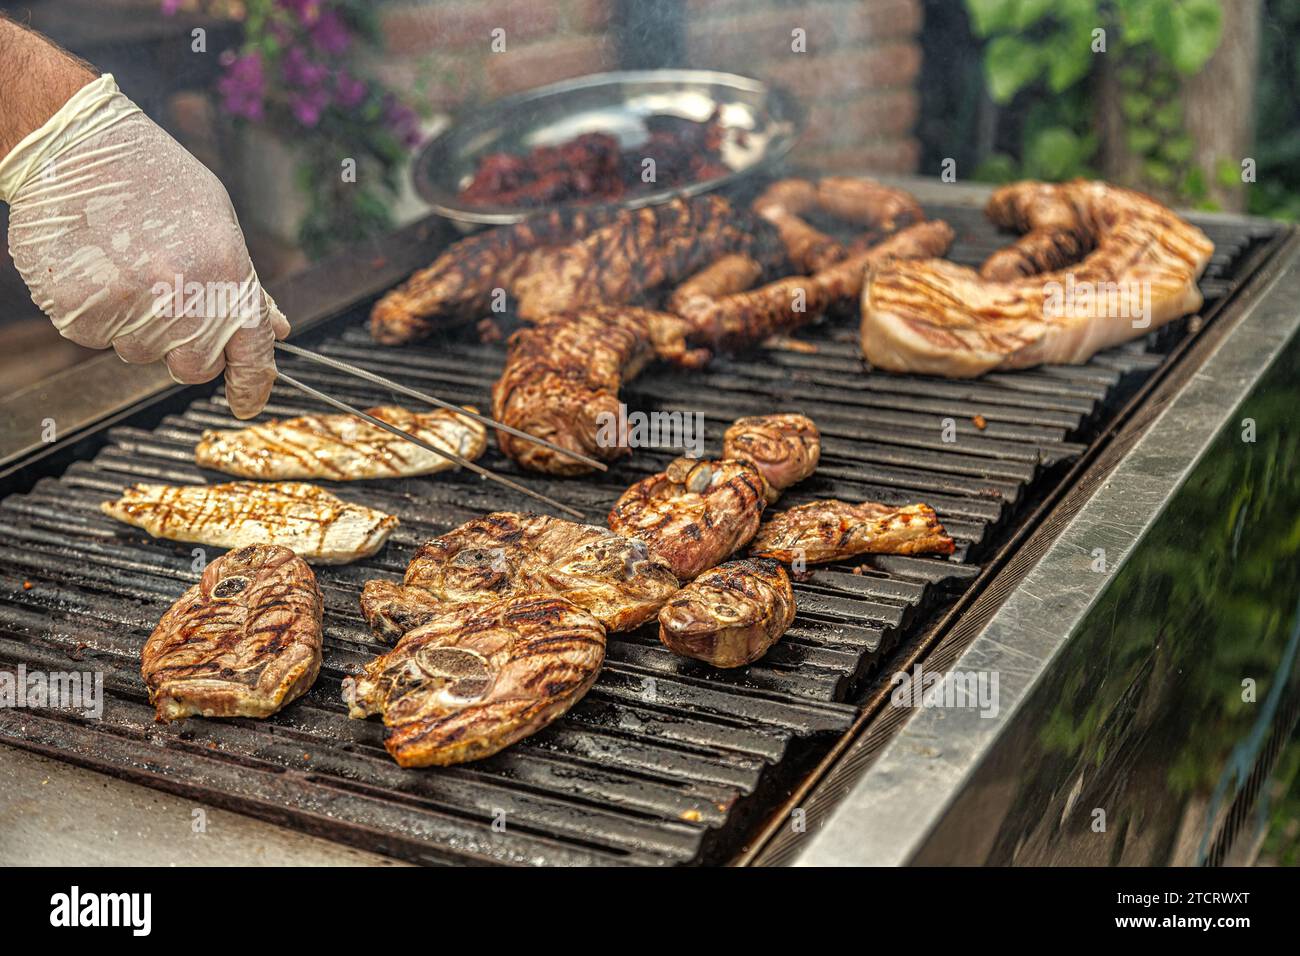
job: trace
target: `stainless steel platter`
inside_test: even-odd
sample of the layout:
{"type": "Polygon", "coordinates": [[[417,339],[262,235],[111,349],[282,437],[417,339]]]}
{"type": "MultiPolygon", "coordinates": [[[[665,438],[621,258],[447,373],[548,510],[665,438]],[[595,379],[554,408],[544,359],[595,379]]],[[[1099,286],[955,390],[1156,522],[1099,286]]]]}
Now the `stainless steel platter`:
{"type": "Polygon", "coordinates": [[[803,126],[797,103],[787,92],[755,79],[727,73],[698,70],[652,70],[595,74],[543,87],[494,102],[478,112],[454,123],[426,143],[412,167],[416,190],[438,213],[463,223],[499,224],[516,222],[537,211],[537,207],[467,205],[459,200],[459,191],[470,182],[479,160],[490,153],[507,152],[522,155],[539,146],[558,145],[587,132],[603,132],[616,136],[626,149],[645,139],[648,116],[671,115],[704,122],[718,109],[723,126],[745,131],[743,136],[729,136],[721,157],[731,171],[723,176],[629,196],[617,204],[632,207],[661,203],[679,195],[695,195],[711,190],[766,167],[791,150],[803,126]]]}

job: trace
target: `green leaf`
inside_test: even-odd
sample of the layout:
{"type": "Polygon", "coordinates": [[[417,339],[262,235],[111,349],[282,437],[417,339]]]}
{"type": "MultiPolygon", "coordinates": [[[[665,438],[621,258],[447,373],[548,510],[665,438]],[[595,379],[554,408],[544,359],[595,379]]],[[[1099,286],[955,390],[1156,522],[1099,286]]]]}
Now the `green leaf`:
{"type": "Polygon", "coordinates": [[[1147,179],[1161,186],[1167,186],[1173,182],[1175,177],[1173,169],[1167,164],[1158,160],[1148,160],[1142,165],[1143,172],[1147,179]]]}
{"type": "Polygon", "coordinates": [[[1155,111],[1151,118],[1153,123],[1160,129],[1167,132],[1171,132],[1181,129],[1183,121],[1183,113],[1181,103],[1175,100],[1163,104],[1155,111]]]}
{"type": "Polygon", "coordinates": [[[997,183],[1007,183],[1020,178],[1021,174],[1019,169],[1011,157],[1003,153],[993,153],[983,160],[975,170],[974,177],[977,181],[997,183]]]}
{"type": "Polygon", "coordinates": [[[1141,93],[1132,92],[1123,94],[1121,98],[1121,111],[1127,120],[1136,121],[1146,116],[1153,106],[1152,98],[1141,93]]]}
{"type": "Polygon", "coordinates": [[[984,65],[990,95],[997,103],[1006,103],[1021,89],[1033,81],[1041,74],[1043,67],[1042,48],[1014,37],[1000,36],[990,42],[985,50],[984,65]]]}
{"type": "Polygon", "coordinates": [[[1213,54],[1217,48],[1221,37],[1222,13],[1218,0],[1179,0],[1160,8],[1156,15],[1156,29],[1151,38],[1153,45],[1176,69],[1186,75],[1196,73],[1213,54]]]}
{"type": "Polygon", "coordinates": [[[1020,0],[966,0],[966,7],[970,17],[973,31],[977,36],[987,37],[996,32],[1001,32],[1012,28],[1016,20],[1020,0]]]}
{"type": "Polygon", "coordinates": [[[1012,29],[1022,32],[1042,19],[1054,7],[1054,0],[1019,0],[1013,12],[1012,29]]]}
{"type": "Polygon", "coordinates": [[[1135,155],[1146,155],[1152,151],[1158,142],[1158,134],[1153,130],[1142,128],[1135,128],[1128,130],[1126,138],[1128,149],[1135,155]]]}
{"type": "Polygon", "coordinates": [[[1035,177],[1051,180],[1059,180],[1075,175],[1087,158],[1083,143],[1075,133],[1064,127],[1054,127],[1041,130],[1026,147],[1026,172],[1035,177]]]}
{"type": "Polygon", "coordinates": [[[1175,137],[1165,142],[1161,151],[1165,158],[1179,165],[1186,163],[1192,156],[1194,145],[1190,137],[1184,134],[1175,137]]]}

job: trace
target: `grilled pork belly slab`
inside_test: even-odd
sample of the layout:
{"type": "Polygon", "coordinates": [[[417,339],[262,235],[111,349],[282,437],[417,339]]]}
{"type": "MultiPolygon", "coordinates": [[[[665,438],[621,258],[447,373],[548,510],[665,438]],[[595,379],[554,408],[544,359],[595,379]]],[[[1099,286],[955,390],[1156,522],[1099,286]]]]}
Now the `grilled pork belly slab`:
{"type": "MultiPolygon", "coordinates": [[[[282,480],[319,478],[340,481],[426,475],[457,467],[453,462],[404,440],[363,420],[347,414],[329,414],[270,421],[235,430],[205,430],[194,452],[197,465],[245,478],[282,480]]],[[[417,436],[432,445],[472,461],[480,457],[486,447],[486,428],[475,420],[443,408],[419,414],[398,406],[378,406],[367,410],[369,414],[417,436]]]]}
{"type": "Polygon", "coordinates": [[[1148,333],[1199,308],[1203,300],[1197,283],[1213,251],[1213,243],[1198,229],[1146,195],[1097,182],[1077,181],[1065,184],[1019,183],[995,191],[986,212],[1001,225],[1032,230],[1014,246],[985,262],[984,275],[946,260],[898,261],[872,269],[862,292],[861,349],[870,364],[885,370],[971,378],[991,371],[1086,362],[1094,353],[1148,333]],[[1060,262],[1075,248],[1093,250],[1072,267],[1060,262]]]}
{"type": "Polygon", "coordinates": [[[796,601],[788,575],[779,563],[767,559],[749,559],[729,562],[704,572],[680,591],[659,613],[661,643],[677,654],[704,661],[722,668],[744,666],[762,657],[790,626],[796,614],[796,601]]]}
{"type": "Polygon", "coordinates": [[[809,564],[831,562],[867,553],[911,555],[928,553],[951,554],[956,548],[930,507],[923,504],[895,507],[869,502],[856,505],[832,499],[808,503],[773,515],[759,529],[751,544],[750,555],[771,558],[790,564],[800,561],[809,564]]]}
{"type": "MultiPolygon", "coordinates": [[[[477,518],[423,545],[410,563],[404,579],[405,587],[420,589],[445,602],[482,601],[526,593],[546,593],[561,596],[597,617],[610,632],[628,631],[653,618],[661,606],[680,586],[666,564],[654,558],[643,541],[613,533],[605,529],[541,515],[500,512],[477,518]]],[[[368,583],[367,592],[376,604],[384,595],[368,583]]]]}
{"type": "Polygon", "coordinates": [[[747,460],[756,466],[769,485],[768,505],[774,503],[784,489],[810,476],[816,469],[820,455],[820,435],[815,423],[804,415],[785,413],[740,418],[724,433],[724,458],[747,460]]]}
{"type": "Polygon", "coordinates": [[[315,682],[321,665],[323,601],[310,567],[290,550],[274,545],[252,545],[224,554],[207,565],[199,583],[193,586],[166,612],[142,649],[142,674],[159,722],[174,721],[193,714],[208,717],[267,717],[301,695],[315,682]]]}
{"type": "Polygon", "coordinates": [[[340,564],[371,556],[381,548],[399,521],[395,516],[344,501],[314,485],[297,482],[234,482],[225,484],[173,486],[158,484],[137,484],[126,489],[117,501],[103,502],[101,509],[106,515],[143,529],[154,537],[226,548],[237,548],[257,544],[278,545],[289,549],[311,563],[340,564]]]}
{"type": "Polygon", "coordinates": [[[734,460],[704,461],[678,457],[664,471],[635,483],[619,498],[608,516],[609,527],[617,533],[645,540],[651,555],[669,566],[678,579],[689,580],[721,562],[750,540],[756,531],[767,500],[767,484],[760,471],[749,461],[734,460]]]}
{"type": "Polygon", "coordinates": [[[381,715],[386,726],[385,747],[402,767],[445,766],[487,757],[545,727],[581,699],[596,679],[605,654],[605,630],[594,617],[561,598],[547,594],[525,594],[485,603],[446,604],[421,626],[407,633],[392,650],[368,663],[360,676],[344,678],[343,696],[353,719],[381,715]]]}

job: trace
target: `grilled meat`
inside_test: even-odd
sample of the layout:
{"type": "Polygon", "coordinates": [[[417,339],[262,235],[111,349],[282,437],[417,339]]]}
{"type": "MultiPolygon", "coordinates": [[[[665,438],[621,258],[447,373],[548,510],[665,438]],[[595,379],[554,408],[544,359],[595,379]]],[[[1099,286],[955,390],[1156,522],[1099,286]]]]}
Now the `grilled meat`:
{"type": "Polygon", "coordinates": [[[677,654],[705,661],[718,667],[729,668],[748,664],[763,656],[790,626],[795,617],[796,603],[792,587],[784,568],[775,561],[764,559],[732,561],[704,572],[679,592],[659,613],[660,641],[677,654]]]}
{"type": "Polygon", "coordinates": [[[726,253],[747,253],[759,258],[775,256],[778,245],[756,219],[735,211],[723,197],[711,196],[626,211],[619,219],[568,245],[548,249],[533,256],[514,277],[511,287],[518,300],[518,315],[528,321],[593,305],[619,305],[635,302],[652,289],[682,281],[726,253]]]}
{"type": "Polygon", "coordinates": [[[781,491],[811,475],[816,469],[820,455],[820,435],[816,426],[808,417],[798,414],[775,414],[740,418],[724,433],[724,458],[748,460],[761,472],[769,487],[768,505],[774,503],[781,491]]]}
{"type": "Polygon", "coordinates": [[[699,295],[677,303],[678,313],[689,325],[688,340],[701,347],[734,350],[759,342],[771,335],[790,331],[833,308],[848,305],[861,293],[865,271],[895,260],[936,256],[945,252],[954,237],[951,227],[938,220],[919,223],[905,228],[864,251],[856,253],[810,276],[788,277],[752,290],[719,297],[699,295]]]}
{"type": "Polygon", "coordinates": [[[678,457],[663,472],[644,479],[626,490],[609,513],[608,524],[616,533],[642,539],[647,543],[651,555],[669,566],[678,579],[689,580],[721,562],[751,539],[756,531],[766,502],[767,485],[760,471],[751,462],[736,460],[702,461],[678,457]]]}
{"type": "MultiPolygon", "coordinates": [[[[456,467],[454,463],[348,414],[330,414],[264,422],[237,430],[205,430],[194,454],[198,465],[242,477],[279,480],[309,478],[348,480],[425,475],[456,467]]],[[[394,425],[437,447],[475,461],[486,449],[486,430],[480,422],[444,409],[418,414],[396,406],[381,406],[366,410],[373,416],[394,425]]]]}
{"type": "Polygon", "coordinates": [[[1145,334],[1200,307],[1202,299],[1197,283],[1214,248],[1202,232],[1145,195],[1096,182],[1077,181],[1064,184],[1019,183],[996,191],[986,210],[1000,224],[1033,230],[1009,251],[989,258],[984,275],[947,261],[896,262],[871,270],[862,293],[861,348],[873,366],[894,371],[964,377],[1049,363],[1082,363],[1101,350],[1145,334]],[[1040,273],[1043,266],[1058,266],[1068,241],[1093,250],[1076,265],[1040,273]],[[1001,280],[1028,271],[1037,274],[1001,280]]]}
{"type": "Polygon", "coordinates": [[[137,484],[125,490],[119,500],[101,504],[104,514],[141,528],[155,537],[227,548],[258,544],[283,546],[314,564],[341,564],[376,554],[398,522],[395,516],[343,501],[315,485],[297,482],[262,483],[237,482],[215,485],[172,486],[157,484],[137,484]]]}
{"type": "Polygon", "coordinates": [[[595,618],[561,598],[547,594],[525,594],[491,602],[445,605],[421,626],[407,633],[395,648],[367,664],[362,675],[343,680],[343,697],[353,718],[381,715],[386,726],[385,747],[401,767],[443,766],[484,758],[538,731],[568,710],[593,685],[604,657],[605,631],[595,618]]]}
{"type": "MultiPolygon", "coordinates": [[[[501,422],[574,451],[608,462],[630,451],[601,428],[601,421],[617,421],[620,406],[618,392],[623,382],[634,377],[655,354],[688,366],[706,357],[685,348],[683,322],[675,316],[629,306],[615,308],[593,307],[580,312],[551,316],[533,326],[520,329],[511,336],[505,367],[493,390],[493,417],[501,422]]],[[[592,470],[589,466],[531,442],[498,431],[498,441],[503,452],[527,469],[559,475],[576,475],[592,470]]]]}
{"type": "Polygon", "coordinates": [[[677,287],[667,302],[667,310],[672,313],[677,313],[680,307],[696,296],[717,297],[744,291],[752,287],[763,274],[763,266],[748,254],[734,253],[722,256],[677,287]]]}
{"type": "Polygon", "coordinates": [[[385,580],[365,581],[359,603],[364,617],[377,639],[386,644],[393,645],[406,633],[429,621],[447,602],[423,588],[411,587],[385,580]]]}
{"type": "Polygon", "coordinates": [[[598,207],[553,210],[516,224],[501,227],[455,242],[428,267],[411,275],[404,284],[384,295],[371,310],[371,335],[383,344],[398,344],[424,338],[437,327],[480,318],[489,309],[494,289],[509,289],[512,277],[526,265],[529,254],[544,246],[564,244],[618,218],[620,212],[610,207],[598,207]]]}
{"type": "Polygon", "coordinates": [[[866,553],[894,554],[953,553],[955,546],[928,505],[916,504],[897,508],[870,502],[855,505],[837,500],[823,500],[809,503],[775,514],[760,527],[751,544],[750,555],[772,558],[790,564],[801,562],[811,564],[835,561],[866,553]]]}
{"type": "MultiPolygon", "coordinates": [[[[403,582],[407,589],[418,588],[446,602],[484,601],[524,593],[548,593],[558,595],[596,616],[610,632],[630,630],[650,619],[680,585],[664,563],[654,560],[642,540],[616,535],[602,528],[539,515],[498,512],[473,520],[423,545],[410,563],[403,582]]],[[[404,594],[393,595],[387,582],[368,582],[365,593],[377,608],[384,597],[404,599],[404,594]]],[[[386,630],[391,633],[403,626],[399,622],[386,630]]],[[[386,629],[372,623],[378,634],[386,629]]]]}
{"type": "Polygon", "coordinates": [[[884,235],[924,220],[924,213],[913,197],[904,191],[890,188],[867,178],[827,177],[815,184],[805,179],[784,179],[771,184],[751,205],[755,213],[775,225],[791,262],[800,272],[812,273],[826,269],[845,259],[850,253],[843,244],[807,223],[803,217],[811,212],[821,212],[873,230],[873,243],[884,235]]]}
{"type": "Polygon", "coordinates": [[[174,721],[193,714],[208,717],[267,717],[307,691],[317,678],[322,658],[322,598],[310,567],[290,550],[274,545],[252,545],[225,554],[208,564],[199,583],[193,586],[166,612],[142,649],[142,674],[159,722],[174,721]]]}

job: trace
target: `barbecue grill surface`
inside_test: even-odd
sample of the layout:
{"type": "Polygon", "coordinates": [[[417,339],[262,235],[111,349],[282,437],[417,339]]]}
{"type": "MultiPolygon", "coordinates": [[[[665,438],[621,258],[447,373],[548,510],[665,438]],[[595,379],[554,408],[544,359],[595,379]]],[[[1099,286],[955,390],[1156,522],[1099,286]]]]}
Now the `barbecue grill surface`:
{"type": "MultiPolygon", "coordinates": [[[[786,493],[778,508],[824,497],[932,505],[959,546],[952,559],[888,557],[822,567],[795,587],[800,611],[793,628],[762,660],[727,672],[675,656],[659,644],[653,625],[609,640],[607,663],[593,691],[561,721],[489,760],[446,769],[402,770],[385,754],[380,721],[350,721],[340,697],[340,680],[378,651],[360,616],[357,597],[365,579],[400,576],[420,543],[488,510],[531,510],[531,501],[461,472],[416,479],[321,484],[343,498],[398,514],[402,523],[376,558],[346,566],[316,568],[326,607],[324,664],[317,685],[271,720],[201,720],[156,726],[139,671],[140,648],[164,611],[199,575],[192,545],[154,540],[99,513],[99,504],[136,481],[186,483],[225,480],[193,465],[193,448],[203,428],[233,426],[222,395],[201,398],[152,427],[112,427],[99,453],[0,502],[0,669],[103,670],[106,698],[102,721],[51,711],[0,709],[0,740],[415,862],[679,864],[726,861],[854,719],[862,686],[972,582],[985,560],[1109,422],[1122,401],[1190,334],[1188,319],[1075,367],[1055,367],[955,381],[861,371],[854,315],[832,319],[798,335],[817,351],[760,351],[717,361],[701,374],[651,368],[623,391],[630,410],[704,412],[708,455],[720,453],[723,429],[737,416],[777,411],[802,412],[817,422],[824,439],[818,473],[786,493]]],[[[489,408],[489,389],[502,368],[505,346],[479,344],[469,331],[407,347],[384,348],[371,343],[358,308],[301,343],[451,400],[489,408]]],[[[598,525],[627,484],[667,464],[674,452],[642,449],[604,475],[567,481],[526,474],[529,484],[582,510],[598,525]]],[[[1202,286],[1209,316],[1235,289],[1269,232],[1257,226],[1199,223],[1217,245],[1202,286]]],[[[951,258],[973,265],[1004,242],[973,208],[930,208],[959,233],[951,258]]],[[[362,408],[394,397],[364,383],[281,354],[286,372],[362,408]]],[[[328,411],[277,385],[267,418],[328,411]]],[[[519,473],[492,444],[482,463],[499,472],[519,473]]]]}

